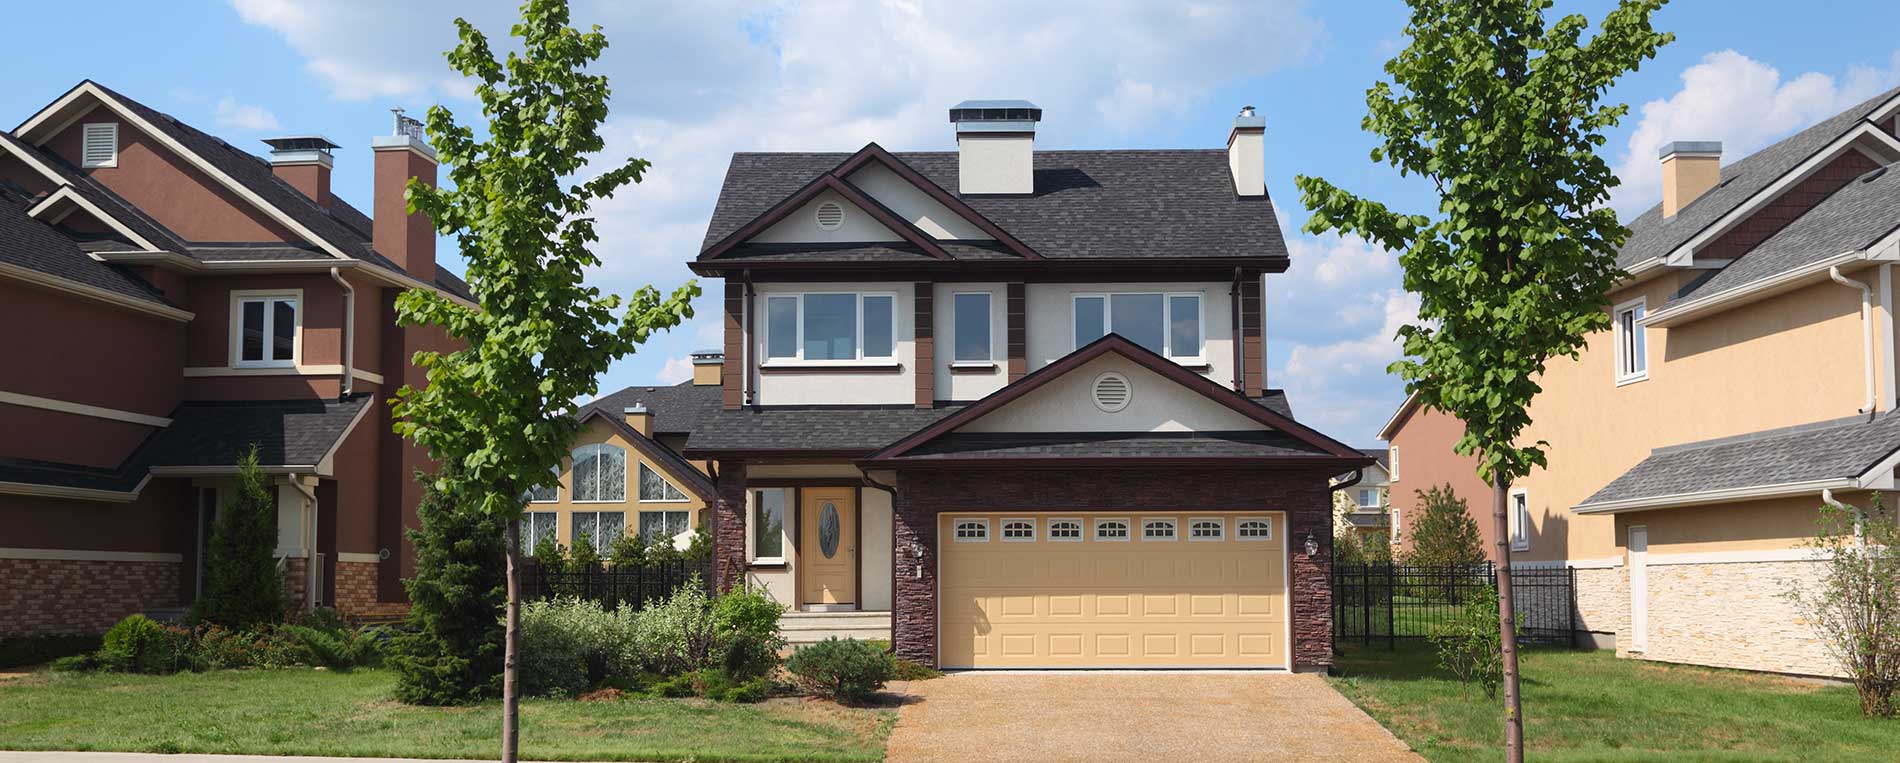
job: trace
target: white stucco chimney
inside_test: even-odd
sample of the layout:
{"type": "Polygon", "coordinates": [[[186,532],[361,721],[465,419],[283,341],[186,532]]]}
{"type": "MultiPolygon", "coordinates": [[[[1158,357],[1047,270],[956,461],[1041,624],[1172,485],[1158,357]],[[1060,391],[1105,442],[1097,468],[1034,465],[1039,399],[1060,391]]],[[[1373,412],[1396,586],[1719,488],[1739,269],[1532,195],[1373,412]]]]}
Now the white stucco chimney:
{"type": "Polygon", "coordinates": [[[1227,146],[1230,171],[1237,196],[1265,196],[1264,181],[1264,117],[1257,114],[1254,107],[1250,105],[1242,108],[1229,133],[1227,146]]]}
{"type": "Polygon", "coordinates": [[[956,127],[959,158],[959,194],[1028,194],[1033,192],[1033,150],[1035,129],[1043,110],[1029,102],[1022,100],[967,100],[949,109],[949,119],[956,127]]]}

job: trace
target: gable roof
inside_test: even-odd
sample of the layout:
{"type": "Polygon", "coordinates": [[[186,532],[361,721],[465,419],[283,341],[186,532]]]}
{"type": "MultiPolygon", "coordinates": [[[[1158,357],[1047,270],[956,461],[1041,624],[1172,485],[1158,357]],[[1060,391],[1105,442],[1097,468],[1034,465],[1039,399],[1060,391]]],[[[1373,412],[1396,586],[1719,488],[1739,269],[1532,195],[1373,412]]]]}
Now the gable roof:
{"type": "Polygon", "coordinates": [[[718,385],[695,385],[689,380],[678,384],[665,386],[631,386],[600,397],[582,406],[582,417],[596,410],[617,416],[623,414],[625,409],[637,405],[645,405],[653,417],[652,431],[659,435],[689,434],[698,430],[702,422],[718,413],[722,406],[722,387],[718,385]]]}
{"type": "MultiPolygon", "coordinates": [[[[1008,196],[958,194],[958,154],[954,152],[888,152],[869,146],[859,153],[734,153],[696,265],[705,269],[709,252],[819,178],[870,152],[888,156],[899,175],[909,171],[942,192],[1042,258],[1050,261],[1210,259],[1269,269],[1284,269],[1288,254],[1268,196],[1241,197],[1234,192],[1225,149],[1074,151],[1034,151],[1033,158],[1034,193],[1008,196]]],[[[962,241],[963,253],[940,241],[954,259],[994,257],[1000,249],[1005,258],[1028,259],[999,237],[1000,247],[984,242],[962,241]]],[[[857,256],[852,247],[806,245],[834,261],[885,260],[903,252],[884,244],[867,244],[859,248],[880,250],[879,258],[857,256]]],[[[756,255],[758,245],[734,243],[720,251],[720,259],[756,255]]],[[[777,262],[799,261],[798,252],[779,247],[777,262]]],[[[912,254],[911,261],[930,261],[912,254]]]]}
{"type": "Polygon", "coordinates": [[[662,466],[674,480],[682,483],[700,499],[709,503],[715,501],[715,489],[709,478],[678,454],[639,432],[625,421],[624,416],[610,414],[598,408],[583,414],[581,421],[583,426],[597,419],[605,422],[643,455],[662,466]]]}
{"type": "MultiPolygon", "coordinates": [[[[889,445],[860,462],[865,465],[884,464],[921,460],[931,452],[927,446],[954,434],[961,427],[987,415],[1090,362],[1111,353],[1126,359],[1284,436],[1269,443],[1252,443],[1272,447],[1272,456],[1262,451],[1229,450],[1226,458],[1293,458],[1332,465],[1363,466],[1374,461],[1356,450],[1244,396],[1218,384],[1112,332],[1063,357],[889,445]]],[[[1123,446],[1110,457],[1162,460],[1169,458],[1166,447],[1145,454],[1123,446]]],[[[1016,439],[1033,443],[1045,433],[1016,439]]],[[[1195,456],[1200,461],[1224,456],[1195,456]]],[[[1160,445],[1159,441],[1148,437],[1150,445],[1160,445]]],[[[1022,447],[1024,441],[1009,447],[1022,447]]],[[[1048,452],[1047,457],[1060,457],[1048,452]]]]}
{"type": "Polygon", "coordinates": [[[189,319],[191,314],[180,309],[152,285],[128,270],[92,259],[75,241],[58,230],[27,214],[27,200],[0,188],[0,271],[12,270],[17,275],[36,274],[57,279],[113,300],[152,306],[149,311],[177,319],[189,319]]]}
{"type": "Polygon", "coordinates": [[[1865,415],[1657,449],[1573,509],[1580,513],[1606,513],[1773,497],[1779,495],[1813,495],[1822,488],[1849,489],[1890,486],[1896,456],[1900,456],[1900,414],[1890,412],[1871,417],[1865,415]]]}

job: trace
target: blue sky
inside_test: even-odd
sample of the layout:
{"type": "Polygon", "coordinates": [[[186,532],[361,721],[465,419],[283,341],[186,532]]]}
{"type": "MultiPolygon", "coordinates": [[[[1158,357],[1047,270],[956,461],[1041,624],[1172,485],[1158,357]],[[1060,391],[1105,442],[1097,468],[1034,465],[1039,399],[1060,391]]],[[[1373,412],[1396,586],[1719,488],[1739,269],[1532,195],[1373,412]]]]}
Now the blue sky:
{"type": "MultiPolygon", "coordinates": [[[[648,180],[601,207],[603,267],[591,277],[604,289],[623,293],[648,282],[667,290],[691,276],[682,264],[696,252],[728,157],[735,150],[854,150],[872,139],[893,150],[951,149],[944,109],[963,98],[1027,98],[1046,108],[1038,146],[1052,148],[1217,147],[1239,105],[1254,104],[1267,116],[1267,179],[1295,258],[1292,271],[1269,280],[1269,384],[1287,388],[1299,417],[1351,443],[1373,447],[1378,427],[1402,399],[1402,389],[1382,369],[1398,355],[1391,332],[1413,317],[1416,302],[1400,289],[1395,257],[1357,241],[1305,235],[1293,175],[1314,174],[1416,211],[1431,211],[1430,191],[1366,160],[1373,139],[1359,130],[1364,92],[1402,42],[1405,7],[1389,0],[1316,3],[931,2],[785,3],[643,3],[577,0],[576,19],[602,24],[613,45],[600,65],[616,86],[607,154],[654,160],[648,180]]],[[[511,2],[312,0],[155,3],[92,1],[84,15],[113,21],[76,34],[72,5],[35,3],[10,10],[12,86],[0,92],[0,119],[16,125],[82,78],[92,78],[254,151],[273,134],[320,133],[339,143],[334,190],[362,208],[370,201],[368,137],[386,132],[392,105],[418,111],[438,102],[467,117],[477,113],[468,88],[441,62],[458,13],[500,38],[514,15],[511,2]]],[[[1658,198],[1654,147],[1676,139],[1722,140],[1730,160],[1900,82],[1900,47],[1889,34],[1900,14],[1888,3],[1841,0],[1814,12],[1789,14],[1786,2],[1679,0],[1656,19],[1679,39],[1611,93],[1633,109],[1605,150],[1625,181],[1614,205],[1632,215],[1658,198]]],[[[601,390],[684,379],[688,351],[717,345],[716,303],[707,297],[694,323],[652,341],[601,379],[601,390]]],[[[1612,4],[1572,0],[1556,8],[1598,20],[1612,4]]],[[[460,269],[446,241],[442,260],[460,269]]]]}

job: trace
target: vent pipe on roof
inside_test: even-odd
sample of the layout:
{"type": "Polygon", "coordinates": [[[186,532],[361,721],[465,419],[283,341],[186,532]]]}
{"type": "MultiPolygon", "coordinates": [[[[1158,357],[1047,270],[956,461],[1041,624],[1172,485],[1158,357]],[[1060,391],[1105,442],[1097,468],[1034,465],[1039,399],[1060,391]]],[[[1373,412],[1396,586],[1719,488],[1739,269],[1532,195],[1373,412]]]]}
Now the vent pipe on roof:
{"type": "Polygon", "coordinates": [[[956,126],[959,160],[959,193],[964,195],[981,194],[1029,194],[1034,192],[1033,169],[1033,151],[1035,130],[1043,111],[1032,103],[1022,100],[967,100],[949,109],[949,120],[956,126]]]}
{"type": "Polygon", "coordinates": [[[1665,218],[1672,218],[1683,208],[1716,186],[1720,179],[1720,161],[1722,145],[1719,141],[1676,141],[1665,145],[1659,151],[1663,180],[1663,194],[1662,211],[1665,218]]]}

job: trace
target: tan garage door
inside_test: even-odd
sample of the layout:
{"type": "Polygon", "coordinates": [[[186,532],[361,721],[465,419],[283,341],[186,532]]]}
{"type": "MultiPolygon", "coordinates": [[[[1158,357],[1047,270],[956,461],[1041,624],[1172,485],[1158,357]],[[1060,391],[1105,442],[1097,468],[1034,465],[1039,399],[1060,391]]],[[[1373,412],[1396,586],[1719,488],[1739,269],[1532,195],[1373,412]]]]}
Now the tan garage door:
{"type": "Polygon", "coordinates": [[[1283,513],[1184,512],[1163,514],[945,514],[940,520],[940,663],[950,668],[1056,668],[1135,667],[1154,668],[1285,667],[1287,663],[1286,569],[1283,513]]]}

